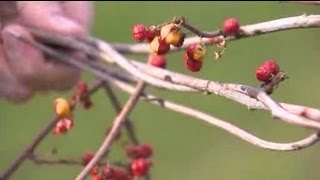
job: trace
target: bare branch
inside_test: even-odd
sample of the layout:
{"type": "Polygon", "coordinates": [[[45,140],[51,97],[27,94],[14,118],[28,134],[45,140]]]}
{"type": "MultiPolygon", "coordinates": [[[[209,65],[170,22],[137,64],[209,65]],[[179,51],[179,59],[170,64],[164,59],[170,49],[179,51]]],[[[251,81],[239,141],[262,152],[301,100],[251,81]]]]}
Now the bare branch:
{"type": "Polygon", "coordinates": [[[275,103],[263,90],[247,86],[226,84],[216,82],[212,81],[199,79],[191,77],[180,75],[177,73],[173,73],[169,75],[163,73],[159,74],[155,74],[156,71],[151,71],[151,67],[147,69],[143,72],[129,60],[124,57],[116,51],[108,44],[106,42],[98,41],[98,45],[102,51],[101,56],[112,59],[122,68],[138,78],[153,86],[166,88],[172,90],[181,90],[181,88],[177,89],[172,84],[172,83],[186,86],[190,88],[197,89],[206,92],[210,92],[222,96],[229,98],[234,98],[234,92],[239,89],[241,89],[241,93],[245,94],[247,98],[258,99],[271,110],[273,115],[281,120],[292,124],[299,125],[304,127],[316,129],[320,129],[320,123],[318,122],[308,121],[306,118],[289,113],[275,103]],[[149,75],[146,73],[153,73],[153,75],[157,75],[157,78],[149,75]],[[229,90],[233,90],[231,94],[229,90]]]}
{"type": "MultiPolygon", "coordinates": [[[[298,150],[309,147],[319,141],[320,137],[320,133],[316,133],[302,140],[294,142],[288,143],[276,143],[264,140],[257,137],[251,134],[246,131],[241,129],[234,125],[207,114],[188,107],[177,104],[171,101],[162,99],[157,97],[153,95],[143,93],[140,98],[152,104],[186,115],[196,118],[222,129],[233,135],[234,135],[247,142],[258,147],[271,150],[280,151],[291,151],[298,150]]],[[[135,91],[133,87],[115,79],[113,79],[112,83],[113,83],[122,90],[131,94],[135,91]]]]}

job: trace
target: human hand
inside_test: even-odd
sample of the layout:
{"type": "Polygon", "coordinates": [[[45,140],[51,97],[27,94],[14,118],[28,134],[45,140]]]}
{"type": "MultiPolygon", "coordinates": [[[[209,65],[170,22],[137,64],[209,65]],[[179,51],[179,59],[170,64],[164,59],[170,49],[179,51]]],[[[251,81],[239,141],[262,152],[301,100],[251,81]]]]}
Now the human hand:
{"type": "Polygon", "coordinates": [[[23,102],[31,98],[38,91],[42,92],[52,90],[66,90],[72,88],[78,81],[80,77],[80,71],[74,68],[50,59],[46,57],[38,50],[25,43],[21,42],[10,35],[9,32],[17,32],[32,40],[34,39],[23,25],[29,25],[41,29],[72,36],[85,36],[89,33],[93,15],[93,3],[86,1],[51,1],[41,1],[37,2],[23,1],[2,1],[0,4],[0,25],[1,29],[0,40],[0,97],[8,100],[12,102],[23,102]]]}

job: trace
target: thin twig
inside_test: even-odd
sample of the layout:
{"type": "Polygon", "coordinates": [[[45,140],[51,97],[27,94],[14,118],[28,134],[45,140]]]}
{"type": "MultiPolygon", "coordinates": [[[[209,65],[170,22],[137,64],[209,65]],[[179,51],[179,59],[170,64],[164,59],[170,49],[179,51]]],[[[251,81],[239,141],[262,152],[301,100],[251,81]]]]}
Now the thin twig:
{"type": "Polygon", "coordinates": [[[37,164],[42,165],[42,164],[49,165],[62,165],[60,164],[67,165],[82,165],[82,161],[78,159],[57,159],[45,157],[42,157],[38,155],[33,155],[29,157],[30,160],[37,164]]]}
{"type": "Polygon", "coordinates": [[[51,131],[55,125],[59,118],[56,117],[50,121],[49,122],[35,137],[31,142],[31,143],[27,145],[27,146],[18,157],[9,167],[8,169],[3,172],[3,174],[1,174],[0,179],[3,180],[9,179],[10,177],[20,166],[28,157],[28,156],[32,154],[34,150],[42,141],[51,131]]]}
{"type": "MultiPolygon", "coordinates": [[[[15,161],[10,165],[8,169],[3,172],[0,177],[1,180],[9,179],[12,174],[17,170],[26,159],[32,155],[35,148],[39,146],[39,145],[44,139],[51,131],[54,127],[56,123],[59,119],[60,118],[56,117],[55,118],[48,122],[48,123],[35,137],[26,147],[21,153],[15,161]]],[[[96,92],[99,88],[100,87],[102,86],[103,82],[99,81],[94,82],[89,88],[88,93],[89,95],[96,92]]],[[[71,109],[74,109],[75,105],[76,107],[76,102],[73,103],[75,104],[71,104],[71,109]]]]}
{"type": "Polygon", "coordinates": [[[109,133],[97,152],[95,154],[93,158],[88,164],[80,173],[77,177],[76,179],[79,180],[84,180],[90,171],[104,155],[109,149],[111,144],[113,140],[119,132],[120,129],[123,123],[126,119],[129,114],[133,109],[138,101],[139,97],[145,86],[145,84],[143,81],[139,81],[136,86],[135,91],[132,95],[128,100],[122,110],[119,114],[115,119],[113,123],[112,127],[109,133]]]}
{"type": "MultiPolygon", "coordinates": [[[[105,82],[105,84],[104,88],[106,92],[106,93],[110,100],[112,105],[116,112],[116,113],[120,113],[122,108],[121,107],[120,103],[114,92],[110,86],[108,82],[105,82]]],[[[137,136],[135,132],[134,125],[131,120],[132,119],[127,118],[124,122],[124,125],[128,134],[128,136],[131,142],[136,145],[139,144],[139,141],[137,136]]]]}
{"type": "MultiPolygon", "coordinates": [[[[303,15],[284,18],[269,21],[248,25],[243,25],[240,27],[241,33],[235,36],[234,35],[226,36],[227,41],[237,40],[245,38],[257,36],[285,30],[299,29],[304,28],[316,28],[320,27],[320,15],[309,15],[303,14],[303,15]]],[[[138,44],[122,43],[111,44],[115,49],[121,53],[150,53],[150,49],[149,44],[143,43],[138,44]]],[[[171,51],[175,51],[187,48],[191,44],[200,42],[199,36],[194,36],[196,37],[191,37],[186,39],[182,47],[178,48],[172,48],[171,51]]],[[[203,42],[209,45],[212,43],[211,38],[202,38],[202,42],[203,42]]],[[[216,30],[211,33],[219,32],[219,30],[216,30]]],[[[219,37],[221,36],[216,36],[219,37]]]]}
{"type": "MultiPolygon", "coordinates": [[[[76,165],[83,166],[83,160],[82,162],[81,158],[73,159],[62,159],[52,158],[41,156],[37,154],[31,154],[33,155],[29,156],[29,160],[30,160],[37,164],[42,165],[76,165]]],[[[99,166],[103,166],[107,164],[105,163],[99,162],[98,165],[99,166]]]]}

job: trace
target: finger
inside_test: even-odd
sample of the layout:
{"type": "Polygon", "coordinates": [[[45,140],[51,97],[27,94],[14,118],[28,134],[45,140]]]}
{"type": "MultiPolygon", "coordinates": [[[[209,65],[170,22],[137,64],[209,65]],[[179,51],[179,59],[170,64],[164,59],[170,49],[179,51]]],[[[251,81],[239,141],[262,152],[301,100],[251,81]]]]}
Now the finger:
{"type": "Polygon", "coordinates": [[[64,35],[82,36],[87,34],[87,31],[77,23],[68,18],[64,16],[62,9],[59,2],[55,1],[49,2],[51,1],[40,1],[36,2],[24,1],[20,1],[17,3],[18,13],[22,16],[23,22],[21,23],[28,23],[28,24],[43,30],[52,31],[59,33],[66,34],[64,35]]]}
{"type": "Polygon", "coordinates": [[[0,16],[3,17],[9,17],[15,15],[16,15],[17,9],[16,5],[16,1],[0,1],[0,16]]]}
{"type": "Polygon", "coordinates": [[[89,30],[92,25],[93,15],[94,2],[88,1],[61,1],[61,5],[65,16],[77,22],[78,23],[82,26],[89,30]]]}
{"type": "Polygon", "coordinates": [[[9,67],[14,70],[14,74],[17,78],[20,81],[27,85],[30,89],[38,91],[39,90],[64,90],[69,89],[76,84],[80,77],[80,72],[79,70],[69,66],[50,59],[45,59],[42,53],[36,49],[10,35],[10,32],[14,32],[19,34],[27,38],[32,41],[34,40],[28,31],[22,27],[18,25],[9,25],[4,28],[2,32],[4,48],[9,60],[8,63],[9,67]]]}
{"type": "Polygon", "coordinates": [[[30,98],[33,94],[31,90],[18,81],[15,77],[11,72],[10,67],[8,66],[4,51],[3,46],[0,46],[0,98],[2,98],[16,103],[25,101],[30,98]]]}

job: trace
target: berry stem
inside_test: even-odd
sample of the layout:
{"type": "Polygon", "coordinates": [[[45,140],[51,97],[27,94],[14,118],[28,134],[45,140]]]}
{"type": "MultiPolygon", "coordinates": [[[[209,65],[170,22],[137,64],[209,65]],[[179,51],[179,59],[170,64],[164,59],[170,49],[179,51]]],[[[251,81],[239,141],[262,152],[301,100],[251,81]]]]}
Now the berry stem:
{"type": "Polygon", "coordinates": [[[198,29],[194,26],[186,22],[184,22],[180,25],[182,26],[190,31],[195,34],[202,38],[204,37],[207,38],[211,38],[223,35],[223,32],[220,30],[215,31],[211,32],[205,32],[198,29]]]}
{"type": "Polygon", "coordinates": [[[191,24],[186,21],[184,17],[176,17],[178,18],[174,18],[173,22],[176,24],[180,25],[195,34],[202,38],[202,37],[211,38],[223,35],[223,32],[220,30],[215,31],[211,32],[205,32],[200,30],[191,24]]]}

